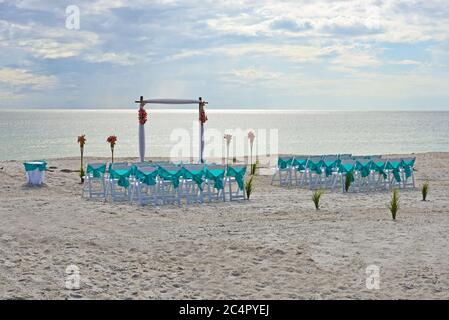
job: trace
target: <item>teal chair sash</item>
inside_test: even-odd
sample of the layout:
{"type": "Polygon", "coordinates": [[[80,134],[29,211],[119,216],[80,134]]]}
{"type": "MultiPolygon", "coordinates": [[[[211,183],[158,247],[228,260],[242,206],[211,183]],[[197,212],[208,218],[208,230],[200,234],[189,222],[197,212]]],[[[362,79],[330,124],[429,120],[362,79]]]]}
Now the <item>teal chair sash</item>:
{"type": "Polygon", "coordinates": [[[322,165],[325,169],[325,173],[327,177],[331,175],[335,167],[336,168],[337,168],[340,161],[337,159],[333,160],[324,160],[322,161],[322,165]]]}
{"type": "Polygon", "coordinates": [[[214,181],[214,188],[221,190],[224,188],[223,182],[225,171],[224,169],[210,169],[206,167],[205,172],[205,176],[206,178],[214,181]]]}
{"type": "Polygon", "coordinates": [[[408,178],[412,175],[412,171],[414,166],[415,160],[415,158],[410,158],[412,159],[402,159],[402,161],[401,165],[403,168],[405,172],[406,178],[408,178]]]}
{"type": "Polygon", "coordinates": [[[387,169],[391,170],[396,181],[399,182],[401,181],[400,173],[400,169],[402,161],[396,160],[388,160],[387,167],[387,169]]]}
{"type": "Polygon", "coordinates": [[[172,182],[174,188],[178,188],[179,184],[179,180],[182,175],[183,171],[179,168],[173,169],[175,168],[168,168],[160,166],[158,168],[158,174],[163,180],[172,182]]]}
{"type": "Polygon", "coordinates": [[[369,176],[371,171],[372,165],[372,161],[362,161],[358,160],[360,161],[356,161],[356,170],[358,170],[361,172],[361,176],[364,177],[365,177],[369,176]]]}
{"type": "Polygon", "coordinates": [[[312,159],[308,158],[310,159],[307,162],[307,168],[314,172],[318,174],[320,174],[322,173],[321,168],[323,166],[322,159],[316,160],[318,159],[312,159]]]}
{"type": "Polygon", "coordinates": [[[292,164],[293,158],[291,157],[279,157],[278,160],[278,165],[279,169],[285,169],[291,166],[292,164]]]}
{"type": "Polygon", "coordinates": [[[112,166],[110,166],[109,170],[109,174],[110,178],[119,180],[118,181],[118,185],[122,187],[127,188],[129,187],[129,179],[128,179],[131,174],[131,168],[123,169],[112,169],[112,166]]]}
{"type": "Polygon", "coordinates": [[[106,171],[106,164],[88,164],[86,170],[89,175],[91,173],[93,177],[98,178],[103,177],[106,171]]]}
{"type": "Polygon", "coordinates": [[[292,165],[296,167],[298,171],[307,169],[306,168],[307,158],[294,158],[292,164],[292,165]]]}
{"type": "Polygon", "coordinates": [[[341,162],[338,164],[339,172],[344,173],[348,176],[351,182],[353,182],[355,181],[353,171],[354,173],[355,168],[355,164],[353,163],[341,163],[341,162]]]}
{"type": "Polygon", "coordinates": [[[239,188],[241,190],[243,190],[244,186],[244,176],[246,172],[246,166],[236,167],[229,166],[227,172],[227,176],[230,177],[235,177],[236,180],[239,188]]]}
{"type": "Polygon", "coordinates": [[[183,167],[182,170],[182,176],[187,179],[192,179],[197,184],[199,189],[202,191],[203,189],[203,178],[205,173],[204,169],[188,169],[183,167]]]}
{"type": "Polygon", "coordinates": [[[384,170],[386,161],[381,160],[377,159],[372,162],[372,169],[376,172],[383,176],[384,179],[388,178],[387,177],[387,175],[384,170]]]}
{"type": "Polygon", "coordinates": [[[147,185],[150,186],[156,185],[156,179],[158,175],[158,170],[151,171],[147,171],[138,169],[135,171],[135,175],[136,179],[142,183],[147,185]]]}

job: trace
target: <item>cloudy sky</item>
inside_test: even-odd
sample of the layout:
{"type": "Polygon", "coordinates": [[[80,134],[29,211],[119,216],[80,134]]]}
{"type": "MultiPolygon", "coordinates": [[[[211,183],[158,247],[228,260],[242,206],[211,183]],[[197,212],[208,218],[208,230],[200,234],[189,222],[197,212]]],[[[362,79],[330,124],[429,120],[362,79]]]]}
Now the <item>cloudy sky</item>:
{"type": "Polygon", "coordinates": [[[338,109],[449,109],[449,0],[389,0],[345,1],[323,0],[319,1],[237,0],[178,0],[76,0],[64,1],[0,0],[0,108],[32,107],[37,108],[132,108],[134,99],[141,95],[157,98],[187,98],[206,97],[211,107],[338,109]],[[66,27],[67,9],[71,5],[78,6],[80,13],[80,30],[66,27]]]}

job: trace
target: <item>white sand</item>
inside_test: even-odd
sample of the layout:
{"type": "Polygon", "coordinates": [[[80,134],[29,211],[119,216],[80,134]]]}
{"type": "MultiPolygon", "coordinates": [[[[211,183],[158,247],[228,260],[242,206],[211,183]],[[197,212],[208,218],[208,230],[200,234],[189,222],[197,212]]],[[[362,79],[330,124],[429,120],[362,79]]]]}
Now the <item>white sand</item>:
{"type": "Polygon", "coordinates": [[[322,299],[345,298],[355,299],[378,298],[408,299],[449,298],[449,153],[417,154],[417,186],[427,179],[430,183],[429,202],[422,202],[419,190],[401,192],[401,207],[397,221],[393,222],[387,208],[390,193],[349,194],[327,193],[322,198],[322,211],[314,211],[310,191],[270,186],[270,176],[258,176],[255,192],[251,200],[238,203],[225,203],[155,208],[80,199],[81,187],[76,173],[62,173],[61,169],[78,169],[78,159],[49,160],[49,165],[58,167],[52,172],[47,172],[47,186],[40,188],[25,187],[22,162],[0,162],[0,298],[47,298],[51,299],[80,298],[94,299],[107,298],[160,299],[187,298],[322,299]],[[64,288],[65,268],[71,264],[78,265],[81,273],[81,288],[75,291],[64,288]],[[365,285],[365,269],[370,263],[380,266],[380,290],[368,290],[365,285]]]}

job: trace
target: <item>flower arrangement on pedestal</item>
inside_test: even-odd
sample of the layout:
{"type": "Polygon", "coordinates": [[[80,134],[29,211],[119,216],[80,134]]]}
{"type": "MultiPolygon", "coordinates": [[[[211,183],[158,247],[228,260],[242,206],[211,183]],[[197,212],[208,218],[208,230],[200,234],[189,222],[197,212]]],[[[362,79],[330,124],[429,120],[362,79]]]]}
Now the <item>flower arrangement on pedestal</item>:
{"type": "Polygon", "coordinates": [[[251,175],[254,175],[256,170],[256,166],[253,163],[253,157],[252,159],[253,151],[253,145],[255,137],[255,135],[253,131],[249,131],[248,133],[248,137],[250,144],[250,159],[251,171],[251,175]]]}
{"type": "Polygon", "coordinates": [[[228,165],[229,157],[229,147],[232,139],[232,135],[230,134],[226,134],[225,133],[224,138],[226,141],[227,152],[226,161],[226,165],[228,165]]]}
{"type": "Polygon", "coordinates": [[[84,171],[83,160],[84,146],[87,140],[84,134],[79,136],[78,137],[77,142],[79,143],[80,147],[80,151],[81,155],[80,160],[80,175],[81,183],[85,182],[84,181],[84,177],[85,173],[84,171]]]}
{"type": "Polygon", "coordinates": [[[114,135],[107,137],[107,141],[110,145],[112,158],[112,162],[114,162],[114,148],[117,141],[117,137],[114,135]]]}

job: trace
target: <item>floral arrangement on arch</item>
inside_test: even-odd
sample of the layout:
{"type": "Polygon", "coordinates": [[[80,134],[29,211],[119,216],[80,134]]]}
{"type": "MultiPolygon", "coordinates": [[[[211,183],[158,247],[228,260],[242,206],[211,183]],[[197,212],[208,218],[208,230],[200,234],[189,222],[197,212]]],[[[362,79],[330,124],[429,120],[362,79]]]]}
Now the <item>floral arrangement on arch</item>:
{"type": "Polygon", "coordinates": [[[142,107],[141,106],[138,112],[138,116],[139,122],[142,126],[143,125],[145,124],[147,120],[147,115],[148,117],[146,110],[142,107]]]}

